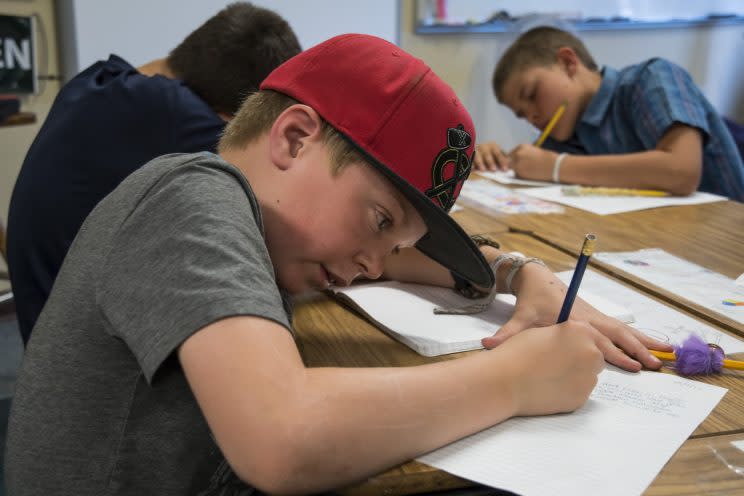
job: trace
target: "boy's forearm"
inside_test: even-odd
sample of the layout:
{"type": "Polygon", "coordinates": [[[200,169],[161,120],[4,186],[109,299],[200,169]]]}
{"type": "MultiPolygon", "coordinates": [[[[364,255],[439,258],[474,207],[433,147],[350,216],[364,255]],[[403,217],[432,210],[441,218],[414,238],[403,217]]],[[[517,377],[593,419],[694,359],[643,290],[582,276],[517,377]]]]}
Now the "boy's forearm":
{"type": "Polygon", "coordinates": [[[693,168],[680,167],[671,155],[664,151],[653,150],[651,151],[614,155],[600,155],[594,156],[572,155],[566,156],[562,163],[560,177],[561,183],[616,187],[663,190],[677,195],[689,195],[697,189],[700,173],[693,168]]]}
{"type": "Polygon", "coordinates": [[[345,484],[402,462],[514,415],[520,406],[517,397],[524,373],[520,356],[501,348],[454,360],[416,367],[351,369],[327,368],[305,368],[290,335],[276,323],[255,317],[244,316],[225,319],[211,324],[188,339],[179,350],[179,357],[190,385],[225,457],[241,478],[265,491],[275,493],[316,492],[345,484]]]}
{"type": "Polygon", "coordinates": [[[405,248],[396,253],[385,257],[383,277],[390,280],[446,287],[454,287],[454,281],[448,269],[434,261],[415,248],[405,248]]]}
{"type": "Polygon", "coordinates": [[[694,193],[697,189],[702,172],[702,138],[699,131],[687,126],[675,125],[662,137],[654,150],[624,154],[602,155],[567,155],[562,162],[560,172],[560,179],[563,183],[662,190],[678,195],[686,195],[694,193]]]}
{"type": "MultiPolygon", "coordinates": [[[[454,287],[454,280],[449,270],[414,248],[401,249],[397,254],[389,255],[385,260],[384,278],[397,281],[431,285],[450,288],[454,287]]],[[[486,245],[479,248],[489,263],[502,253],[499,249],[486,245]]],[[[505,277],[498,278],[502,274],[497,274],[497,283],[505,277]]],[[[508,265],[502,268],[507,269],[508,265]]]]}
{"type": "Polygon", "coordinates": [[[305,490],[317,491],[352,482],[405,461],[510,417],[515,413],[505,372],[498,381],[494,379],[498,374],[483,373],[485,367],[493,368],[494,362],[487,352],[462,359],[417,367],[393,369],[309,369],[302,396],[297,398],[297,412],[303,412],[303,418],[293,417],[291,427],[285,434],[289,437],[303,441],[296,443],[295,459],[305,462],[299,466],[292,467],[294,483],[305,490]]]}

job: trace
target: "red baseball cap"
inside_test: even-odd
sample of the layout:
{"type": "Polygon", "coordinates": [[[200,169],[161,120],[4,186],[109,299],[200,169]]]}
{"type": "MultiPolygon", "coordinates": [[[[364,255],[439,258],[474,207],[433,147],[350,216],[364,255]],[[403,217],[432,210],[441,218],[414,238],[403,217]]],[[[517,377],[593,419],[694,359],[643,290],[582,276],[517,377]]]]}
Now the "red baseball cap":
{"type": "Polygon", "coordinates": [[[418,211],[428,227],[428,233],[415,245],[418,249],[465,279],[479,286],[490,287],[494,284],[494,275],[480,251],[462,229],[448,214],[470,172],[475,144],[475,134],[472,119],[451,88],[445,83],[422,61],[383,39],[368,35],[347,34],[332,38],[293,57],[274,70],[260,85],[260,89],[277,91],[313,108],[332,126],[354,145],[370,162],[393,183],[418,211]]]}

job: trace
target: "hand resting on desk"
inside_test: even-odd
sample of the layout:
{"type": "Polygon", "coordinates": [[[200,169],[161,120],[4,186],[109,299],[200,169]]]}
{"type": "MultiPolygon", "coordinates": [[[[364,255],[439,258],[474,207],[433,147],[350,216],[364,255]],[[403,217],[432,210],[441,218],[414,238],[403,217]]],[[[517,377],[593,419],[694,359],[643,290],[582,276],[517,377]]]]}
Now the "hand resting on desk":
{"type": "Polygon", "coordinates": [[[473,161],[473,169],[476,171],[493,171],[500,170],[504,171],[509,169],[509,161],[508,157],[499,146],[499,145],[493,142],[487,142],[476,145],[476,152],[473,161]]]}
{"type": "Polygon", "coordinates": [[[553,168],[558,153],[529,144],[521,144],[517,146],[507,154],[503,151],[499,145],[493,142],[485,142],[477,145],[475,157],[473,161],[473,168],[477,171],[492,171],[513,169],[517,177],[545,181],[551,181],[553,168]]]}

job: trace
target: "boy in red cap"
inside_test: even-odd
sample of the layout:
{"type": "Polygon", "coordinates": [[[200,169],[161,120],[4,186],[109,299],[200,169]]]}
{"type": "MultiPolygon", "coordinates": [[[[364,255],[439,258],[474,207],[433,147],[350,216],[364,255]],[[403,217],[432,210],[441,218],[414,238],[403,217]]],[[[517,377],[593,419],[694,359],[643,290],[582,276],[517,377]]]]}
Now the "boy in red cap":
{"type": "Polygon", "coordinates": [[[246,102],[225,131],[217,154],[167,155],[154,160],[130,176],[91,213],[74,242],[29,344],[12,409],[6,464],[10,494],[249,494],[251,485],[269,492],[315,492],[349,483],[513,416],[571,411],[585,402],[606,359],[634,371],[642,366],[617,349],[613,342],[648,366],[657,366],[644,347],[654,343],[580,303],[574,321],[537,329],[525,329],[554,321],[565,288],[540,264],[506,260],[494,274],[479,250],[447,214],[468,174],[475,144],[471,118],[451,90],[424,63],[381,39],[362,35],[343,35],[320,44],[278,67],[246,102]],[[453,287],[452,275],[482,289],[510,287],[519,297],[514,319],[501,331],[514,336],[495,349],[456,360],[410,368],[366,369],[305,368],[293,339],[287,294],[349,283],[357,277],[378,278],[384,273],[453,287]]]}

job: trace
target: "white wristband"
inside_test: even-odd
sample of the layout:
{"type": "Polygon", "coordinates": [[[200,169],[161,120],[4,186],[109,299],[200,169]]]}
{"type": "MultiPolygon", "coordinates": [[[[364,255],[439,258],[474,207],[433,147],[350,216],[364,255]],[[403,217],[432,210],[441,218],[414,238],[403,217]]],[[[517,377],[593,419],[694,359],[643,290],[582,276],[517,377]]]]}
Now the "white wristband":
{"type": "Polygon", "coordinates": [[[561,164],[567,154],[565,153],[560,153],[556,158],[554,164],[552,174],[552,181],[555,183],[560,183],[560,170],[561,164]]]}
{"type": "Polygon", "coordinates": [[[517,272],[526,264],[531,262],[536,263],[545,267],[545,264],[541,259],[533,257],[527,258],[520,257],[516,260],[512,262],[512,266],[511,266],[506,278],[506,288],[507,292],[513,295],[517,295],[512,287],[512,282],[517,272]]]}

